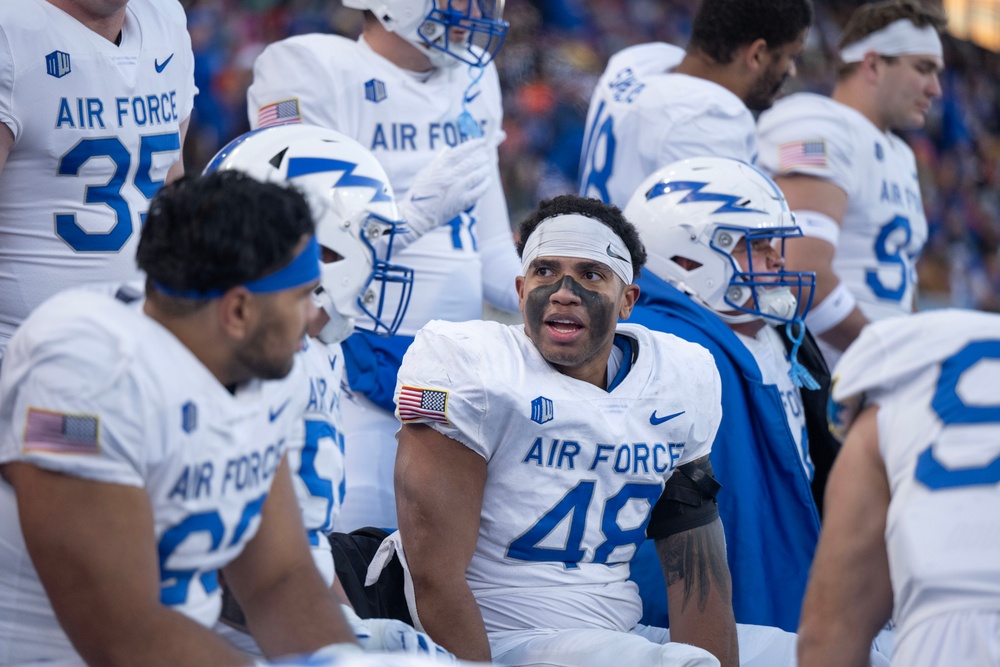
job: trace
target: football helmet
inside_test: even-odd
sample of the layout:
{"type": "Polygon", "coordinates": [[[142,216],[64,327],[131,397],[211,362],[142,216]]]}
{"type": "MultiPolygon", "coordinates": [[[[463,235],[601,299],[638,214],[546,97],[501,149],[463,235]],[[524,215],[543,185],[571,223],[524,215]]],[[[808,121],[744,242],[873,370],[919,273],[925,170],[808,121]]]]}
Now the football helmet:
{"type": "Polygon", "coordinates": [[[390,262],[394,235],[405,232],[388,177],[374,156],[357,142],[336,131],[307,125],[295,124],[254,130],[236,138],[220,150],[205,169],[206,173],[225,169],[242,171],[261,181],[293,184],[304,194],[310,205],[316,224],[316,238],[323,251],[322,276],[314,297],[330,319],[319,335],[324,342],[335,343],[345,339],[355,327],[384,335],[394,335],[406,311],[412,287],[413,270],[390,262]]]}
{"type": "Polygon", "coordinates": [[[771,179],[753,166],[735,159],[710,157],[682,160],[657,170],[638,187],[623,213],[637,228],[648,252],[647,268],[657,276],[671,283],[730,323],[746,322],[761,318],[777,323],[788,323],[798,319],[797,306],[800,299],[807,298],[805,311],[811,304],[815,273],[785,271],[783,265],[775,271],[766,266],[754,266],[751,245],[760,238],[773,243],[784,259],[784,239],[802,235],[783,196],[771,179]],[[745,269],[732,255],[741,243],[746,245],[747,265],[745,269]]]}
{"type": "Polygon", "coordinates": [[[425,52],[436,68],[454,67],[461,63],[477,67],[484,67],[493,59],[505,40],[509,24],[502,19],[505,0],[342,0],[345,7],[371,11],[385,28],[410,42],[425,52]]]}

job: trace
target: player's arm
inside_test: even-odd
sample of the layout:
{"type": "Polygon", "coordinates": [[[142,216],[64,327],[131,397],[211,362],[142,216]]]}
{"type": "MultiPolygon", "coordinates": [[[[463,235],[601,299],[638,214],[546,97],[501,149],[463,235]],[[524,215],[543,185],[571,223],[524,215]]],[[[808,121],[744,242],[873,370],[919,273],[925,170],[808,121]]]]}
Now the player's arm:
{"type": "Polygon", "coordinates": [[[892,594],[884,536],[890,494],[885,468],[878,452],[877,407],[873,406],[861,413],[850,430],[830,475],[826,493],[824,522],[804,601],[798,634],[798,661],[804,667],[858,667],[868,665],[871,641],[889,618],[892,608],[892,594]]]}
{"type": "Polygon", "coordinates": [[[290,474],[287,456],[276,471],[269,494],[263,506],[260,526],[257,533],[239,556],[223,570],[226,582],[244,611],[251,633],[267,657],[313,652],[329,644],[355,642],[355,636],[339,608],[338,595],[326,586],[312,558],[290,474]]]}
{"type": "Polygon", "coordinates": [[[518,313],[518,298],[515,286],[515,278],[521,274],[521,264],[514,245],[508,210],[498,168],[494,163],[493,176],[489,188],[479,201],[475,214],[478,218],[479,249],[482,263],[482,278],[485,300],[495,307],[513,313],[518,313]]]}
{"type": "Polygon", "coordinates": [[[736,667],[739,663],[737,637],[732,602],[732,585],[727,559],[725,537],[714,496],[719,486],[714,480],[707,455],[678,468],[667,482],[664,494],[654,509],[649,531],[654,540],[666,582],[671,639],[703,648],[717,657],[723,667],[736,667]]]}
{"type": "Polygon", "coordinates": [[[185,173],[183,158],[183,152],[184,144],[190,121],[191,116],[189,116],[179,124],[179,142],[180,152],[177,160],[168,170],[165,180],[165,184],[169,184],[182,177],[185,173]]]}
{"type": "MultiPolygon", "coordinates": [[[[795,212],[799,226],[803,229],[804,236],[786,240],[786,269],[794,271],[811,271],[816,273],[816,286],[807,322],[812,332],[837,349],[844,350],[857,336],[868,321],[857,306],[854,298],[834,272],[833,263],[839,232],[848,204],[848,198],[845,191],[833,183],[817,177],[800,174],[775,176],[775,181],[784,194],[791,210],[795,212]]],[[[807,299],[802,299],[800,306],[804,307],[807,299]]]]}
{"type": "Polygon", "coordinates": [[[3,169],[14,143],[14,137],[13,133],[5,123],[0,122],[0,175],[2,175],[3,169]]]}
{"type": "Polygon", "coordinates": [[[152,510],[145,490],[139,487],[91,481],[41,469],[31,464],[18,462],[4,465],[1,472],[15,489],[22,532],[33,563],[59,621],[73,645],[88,664],[105,666],[130,665],[177,667],[184,665],[209,665],[230,666],[250,664],[251,659],[196,622],[160,604],[160,579],[152,510]]]}
{"type": "Polygon", "coordinates": [[[405,423],[399,432],[395,476],[395,485],[399,529],[413,582],[417,613],[424,630],[437,642],[461,659],[490,662],[491,654],[480,610],[465,578],[465,572],[472,558],[478,537],[481,509],[486,476],[486,461],[477,453],[426,425],[405,423]]]}

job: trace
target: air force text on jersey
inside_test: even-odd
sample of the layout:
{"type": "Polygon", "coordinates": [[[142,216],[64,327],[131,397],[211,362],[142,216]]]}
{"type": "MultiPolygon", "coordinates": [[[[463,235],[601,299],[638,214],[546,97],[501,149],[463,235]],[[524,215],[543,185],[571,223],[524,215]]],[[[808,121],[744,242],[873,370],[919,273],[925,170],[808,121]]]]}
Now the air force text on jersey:
{"type": "Polygon", "coordinates": [[[182,121],[177,108],[177,90],[164,90],[152,94],[109,98],[92,97],[60,98],[54,128],[59,129],[94,129],[121,128],[127,126],[145,127],[175,123],[182,121]]]}
{"type": "MultiPolygon", "coordinates": [[[[427,125],[426,133],[422,136],[417,125],[410,123],[379,123],[375,124],[369,149],[373,150],[380,149],[398,151],[418,151],[429,150],[434,151],[447,147],[453,147],[472,138],[460,130],[456,122],[432,122],[427,125]]],[[[477,123],[484,135],[489,122],[484,119],[478,119],[477,123]]]]}
{"type": "Polygon", "coordinates": [[[176,479],[168,495],[170,499],[177,497],[181,500],[196,499],[204,497],[225,496],[228,491],[241,491],[261,486],[269,489],[271,480],[281,461],[285,448],[285,438],[267,446],[262,449],[228,459],[221,468],[220,474],[216,477],[216,467],[210,458],[202,462],[185,465],[176,479]]]}
{"type": "Polygon", "coordinates": [[[672,472],[684,453],[685,443],[636,443],[581,445],[577,440],[535,437],[520,463],[549,468],[575,470],[577,465],[586,466],[586,470],[594,470],[598,468],[618,474],[628,475],[672,472]]]}

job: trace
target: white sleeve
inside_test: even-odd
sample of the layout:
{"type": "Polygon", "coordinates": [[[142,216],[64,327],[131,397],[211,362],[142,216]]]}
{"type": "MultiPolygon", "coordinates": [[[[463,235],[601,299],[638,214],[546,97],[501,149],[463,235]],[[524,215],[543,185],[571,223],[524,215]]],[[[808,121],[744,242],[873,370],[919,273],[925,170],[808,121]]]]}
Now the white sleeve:
{"type": "Polygon", "coordinates": [[[518,298],[515,286],[515,278],[521,274],[521,262],[517,255],[510,224],[508,210],[500,178],[499,167],[494,168],[493,183],[477,204],[476,213],[478,220],[478,240],[482,266],[482,280],[485,300],[497,308],[511,312],[518,312],[518,298]]]}
{"type": "Polygon", "coordinates": [[[691,355],[692,361],[697,363],[701,372],[693,372],[688,375],[694,385],[690,387],[691,395],[698,396],[699,418],[694,420],[681,463],[689,462],[710,454],[712,445],[715,440],[723,416],[721,398],[721,378],[713,356],[705,348],[699,347],[696,353],[691,355]]]}
{"type": "Polygon", "coordinates": [[[425,327],[419,331],[405,354],[398,374],[395,394],[396,416],[403,423],[423,423],[448,437],[461,443],[487,460],[493,455],[489,448],[498,438],[483,438],[483,424],[486,416],[487,396],[484,382],[476,371],[477,367],[453,339],[434,332],[425,327]]]}
{"type": "Polygon", "coordinates": [[[329,74],[323,65],[324,57],[313,48],[312,41],[304,38],[291,38],[269,45],[256,59],[253,69],[253,81],[247,92],[247,110],[250,127],[255,130],[259,126],[258,115],[261,108],[274,103],[287,100],[297,100],[299,119],[303,122],[334,129],[341,127],[337,117],[336,95],[328,94],[329,74]]]}
{"type": "Polygon", "coordinates": [[[847,119],[829,109],[816,105],[794,104],[784,108],[775,107],[773,111],[762,115],[758,127],[760,146],[760,166],[770,174],[802,174],[827,180],[847,192],[854,191],[854,180],[857,176],[851,130],[847,119]]]}
{"type": "Polygon", "coordinates": [[[1,430],[0,460],[28,462],[45,469],[94,481],[141,487],[145,485],[145,445],[156,424],[146,424],[145,414],[127,364],[122,364],[116,342],[91,331],[90,336],[69,340],[65,336],[36,343],[21,339],[26,345],[11,345],[4,360],[4,375],[12,380],[3,384],[3,413],[10,416],[9,427],[1,430]]]}

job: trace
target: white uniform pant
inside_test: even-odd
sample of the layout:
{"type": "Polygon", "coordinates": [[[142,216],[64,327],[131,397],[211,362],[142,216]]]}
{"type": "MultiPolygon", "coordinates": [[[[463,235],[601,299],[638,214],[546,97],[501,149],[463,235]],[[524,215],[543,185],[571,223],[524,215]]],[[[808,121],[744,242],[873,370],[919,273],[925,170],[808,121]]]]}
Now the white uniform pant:
{"type": "MultiPolygon", "coordinates": [[[[595,629],[520,631],[491,633],[490,641],[494,664],[510,667],[605,667],[612,665],[641,665],[645,667],[713,667],[719,665],[718,659],[703,650],[689,645],[670,642],[668,629],[639,625],[630,632],[595,629]]],[[[772,627],[737,624],[741,666],[747,667],[794,667],[796,635],[772,627]]]]}

